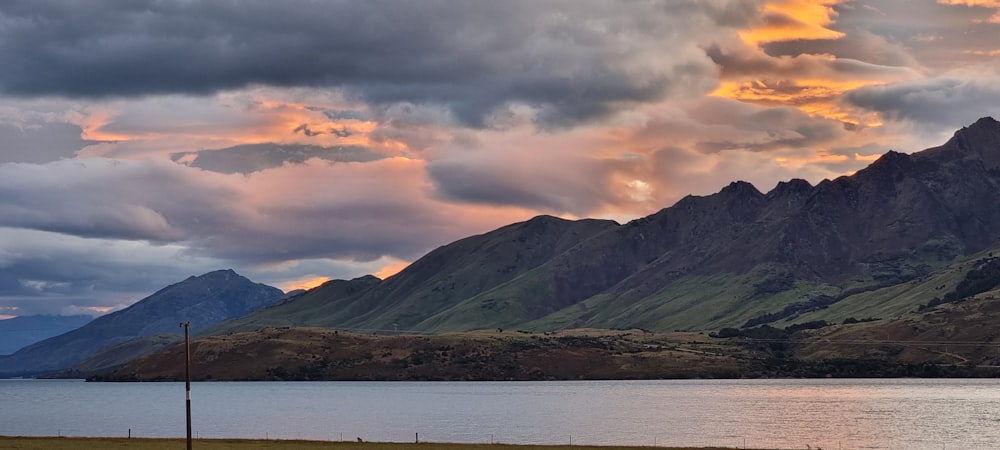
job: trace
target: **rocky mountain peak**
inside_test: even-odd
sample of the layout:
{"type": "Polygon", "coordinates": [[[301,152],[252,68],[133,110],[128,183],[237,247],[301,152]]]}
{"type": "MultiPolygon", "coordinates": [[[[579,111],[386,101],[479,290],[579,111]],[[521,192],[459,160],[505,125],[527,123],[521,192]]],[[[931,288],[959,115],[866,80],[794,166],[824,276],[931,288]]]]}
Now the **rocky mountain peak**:
{"type": "Polygon", "coordinates": [[[916,158],[909,154],[889,150],[866,168],[859,170],[854,176],[837,179],[842,182],[840,188],[851,186],[858,188],[865,186],[874,189],[888,190],[900,180],[913,175],[913,171],[916,165],[916,158]]]}
{"type": "Polygon", "coordinates": [[[889,150],[867,168],[863,169],[865,171],[882,171],[888,169],[905,169],[912,164],[912,159],[909,154],[898,152],[893,150],[889,150]]]}
{"type": "Polygon", "coordinates": [[[991,117],[983,117],[974,123],[955,132],[952,138],[940,147],[926,151],[927,155],[931,157],[941,157],[946,156],[951,159],[981,160],[987,169],[995,169],[1000,168],[1000,122],[991,117]]]}
{"type": "Polygon", "coordinates": [[[733,199],[738,199],[743,200],[750,199],[763,198],[764,196],[754,185],[744,181],[734,181],[720,191],[718,195],[727,201],[731,201],[733,199]]]}
{"type": "Polygon", "coordinates": [[[734,181],[720,191],[720,194],[725,194],[741,196],[759,197],[764,195],[752,184],[745,181],[734,181]]]}
{"type": "Polygon", "coordinates": [[[977,146],[988,145],[997,150],[997,144],[1000,144],[1000,123],[991,117],[983,117],[972,124],[956,131],[949,143],[953,142],[961,148],[968,149],[977,146]]]}
{"type": "Polygon", "coordinates": [[[536,228],[542,228],[556,225],[568,222],[567,220],[553,216],[549,215],[538,215],[528,220],[523,223],[525,227],[536,228]]]}
{"type": "Polygon", "coordinates": [[[235,277],[243,278],[232,269],[223,269],[206,273],[200,276],[194,277],[194,278],[206,280],[228,280],[235,277]]]}
{"type": "Polygon", "coordinates": [[[784,197],[789,195],[798,196],[812,192],[813,187],[807,180],[795,178],[786,182],[782,181],[777,184],[776,187],[766,194],[770,198],[777,198],[784,197]]]}
{"type": "Polygon", "coordinates": [[[962,131],[963,130],[975,129],[980,130],[992,130],[995,132],[1000,132],[1000,122],[990,116],[986,116],[979,119],[974,123],[967,127],[963,127],[962,131]]]}

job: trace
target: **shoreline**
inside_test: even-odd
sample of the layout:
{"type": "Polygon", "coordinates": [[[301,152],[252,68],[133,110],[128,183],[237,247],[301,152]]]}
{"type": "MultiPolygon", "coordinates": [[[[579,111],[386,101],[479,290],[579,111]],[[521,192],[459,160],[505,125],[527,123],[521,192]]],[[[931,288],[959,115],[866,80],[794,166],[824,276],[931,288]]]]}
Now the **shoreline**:
{"type": "MultiPolygon", "coordinates": [[[[479,444],[430,442],[422,443],[329,441],[267,439],[194,439],[193,442],[198,449],[221,450],[250,449],[289,450],[335,449],[342,450],[522,450],[649,450],[649,446],[538,445],[532,444],[479,444]]],[[[115,437],[52,437],[30,436],[0,436],[0,449],[29,449],[64,450],[122,448],[146,450],[176,449],[185,444],[185,438],[137,438],[115,437]]],[[[731,449],[735,447],[662,447],[656,446],[656,450],[716,450],[731,449]]]]}

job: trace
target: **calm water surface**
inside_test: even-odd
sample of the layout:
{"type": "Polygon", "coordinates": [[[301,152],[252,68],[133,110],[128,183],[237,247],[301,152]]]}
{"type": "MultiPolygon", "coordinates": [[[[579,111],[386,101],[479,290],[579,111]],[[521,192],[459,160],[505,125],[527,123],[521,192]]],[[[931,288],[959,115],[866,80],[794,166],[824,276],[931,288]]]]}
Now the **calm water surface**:
{"type": "MultiPolygon", "coordinates": [[[[235,437],[283,439],[413,441],[417,432],[421,441],[486,443],[591,444],[724,446],[738,448],[796,448],[852,449],[867,448],[918,449],[1000,449],[1000,380],[689,380],[683,381],[472,382],[338,382],[194,383],[192,407],[195,437],[205,438],[235,437]]],[[[0,435],[126,436],[159,437],[184,437],[184,383],[86,383],[74,380],[0,380],[0,435]]]]}

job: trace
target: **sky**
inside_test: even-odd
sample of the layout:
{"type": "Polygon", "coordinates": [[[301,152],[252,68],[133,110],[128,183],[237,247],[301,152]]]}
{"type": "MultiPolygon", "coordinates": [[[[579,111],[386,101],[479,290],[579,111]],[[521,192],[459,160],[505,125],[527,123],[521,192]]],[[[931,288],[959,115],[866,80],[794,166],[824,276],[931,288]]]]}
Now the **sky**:
{"type": "Polygon", "coordinates": [[[853,173],[889,150],[912,152],[943,143],[955,130],[985,116],[1000,117],[1000,0],[727,0],[281,1],[89,1],[9,0],[0,5],[0,317],[39,314],[99,314],[120,309],[172,283],[213,270],[231,268],[253,280],[288,290],[370,274],[387,277],[436,247],[544,213],[570,219],[593,217],[625,222],[667,208],[686,195],[708,195],[739,179],[767,193],[780,181],[801,178],[813,183],[853,173]]]}

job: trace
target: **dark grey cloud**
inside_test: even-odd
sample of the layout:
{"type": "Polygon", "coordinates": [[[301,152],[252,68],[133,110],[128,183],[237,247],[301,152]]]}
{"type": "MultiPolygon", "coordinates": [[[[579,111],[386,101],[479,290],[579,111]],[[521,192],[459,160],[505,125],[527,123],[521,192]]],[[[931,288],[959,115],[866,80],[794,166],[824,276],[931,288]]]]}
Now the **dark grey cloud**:
{"type": "Polygon", "coordinates": [[[93,159],[89,160],[63,160],[42,165],[24,164],[0,164],[0,226],[30,229],[94,238],[112,238],[169,242],[187,238],[185,228],[222,226],[228,218],[219,213],[228,210],[218,206],[238,202],[240,197],[224,186],[196,180],[177,170],[168,170],[172,163],[148,161],[141,162],[93,159]]]}
{"type": "Polygon", "coordinates": [[[308,275],[347,279],[366,273],[373,273],[381,269],[386,261],[375,261],[369,264],[324,259],[304,260],[276,266],[261,266],[213,257],[195,256],[183,246],[169,245],[151,245],[145,242],[83,238],[48,232],[0,227],[0,232],[5,238],[0,245],[0,315],[69,314],[96,314],[109,308],[119,308],[133,303],[168,285],[182,281],[188,277],[224,268],[231,268],[254,281],[281,287],[282,283],[308,275]]]}
{"type": "Polygon", "coordinates": [[[59,122],[36,122],[15,125],[0,123],[0,164],[12,162],[19,163],[41,163],[53,161],[64,158],[71,158],[82,148],[97,142],[81,139],[81,128],[76,125],[59,122]]]}
{"type": "Polygon", "coordinates": [[[428,169],[429,174],[435,181],[439,194],[446,198],[466,202],[499,205],[517,205],[559,211],[566,211],[571,209],[559,199],[556,193],[537,190],[537,181],[545,181],[544,177],[537,179],[533,182],[513,178],[507,173],[475,164],[464,164],[453,160],[431,164],[428,169]]]}
{"type": "Polygon", "coordinates": [[[129,304],[151,293],[155,289],[219,267],[220,262],[209,258],[196,258],[183,255],[179,249],[166,246],[149,246],[143,243],[89,239],[33,230],[0,228],[5,240],[0,246],[0,304],[17,310],[0,310],[0,314],[61,314],[98,313],[87,308],[113,307],[129,304]]]}
{"type": "Polygon", "coordinates": [[[813,148],[822,146],[845,136],[846,132],[842,123],[831,120],[816,120],[799,110],[787,107],[761,108],[725,100],[715,99],[701,102],[690,110],[691,117],[703,124],[712,124],[724,126],[729,129],[729,133],[706,130],[697,130],[691,133],[694,141],[693,148],[704,153],[713,153],[729,150],[747,150],[755,152],[765,152],[791,148],[813,148]]]}
{"type": "Polygon", "coordinates": [[[849,59],[882,66],[913,67],[920,67],[920,63],[913,57],[908,49],[887,37],[878,35],[864,29],[854,29],[846,30],[842,27],[835,26],[830,28],[846,33],[843,37],[836,39],[823,39],[784,41],[775,42],[764,44],[763,48],[768,55],[776,57],[785,56],[795,57],[804,54],[830,54],[842,59],[849,59]]]}
{"type": "Polygon", "coordinates": [[[323,115],[332,120],[349,120],[366,121],[371,119],[367,113],[355,110],[328,110],[316,107],[307,107],[307,109],[321,112],[323,115]]]}
{"type": "Polygon", "coordinates": [[[529,154],[520,154],[524,150],[512,149],[504,155],[466,155],[428,163],[427,171],[435,186],[435,193],[444,198],[468,203],[526,207],[557,214],[569,213],[579,216],[586,216],[605,203],[612,203],[617,198],[614,190],[609,188],[610,177],[623,162],[589,157],[555,149],[541,152],[524,152],[529,154]]]}
{"type": "Polygon", "coordinates": [[[308,124],[301,124],[293,130],[293,133],[298,133],[300,132],[306,136],[311,137],[322,134],[324,133],[321,131],[315,131],[310,128],[308,124]]]}
{"type": "Polygon", "coordinates": [[[240,173],[247,174],[281,166],[287,163],[300,164],[312,158],[316,158],[332,162],[370,162],[385,158],[385,155],[360,146],[346,146],[328,147],[298,144],[284,144],[263,143],[240,145],[221,149],[174,153],[170,157],[175,161],[183,161],[190,166],[221,173],[240,173]]]}
{"type": "Polygon", "coordinates": [[[730,140],[707,140],[698,142],[694,148],[701,152],[712,153],[728,150],[746,150],[756,152],[763,152],[780,149],[791,148],[807,148],[831,141],[838,137],[842,134],[842,128],[828,122],[815,122],[811,123],[803,123],[795,127],[779,131],[775,130],[764,139],[730,140]]]}
{"type": "Polygon", "coordinates": [[[861,88],[847,93],[843,99],[846,103],[880,113],[891,120],[906,120],[943,130],[959,128],[987,115],[1000,116],[1000,89],[995,76],[987,78],[960,78],[942,77],[884,86],[873,86],[861,88]]]}
{"type": "Polygon", "coordinates": [[[206,94],[253,85],[329,87],[343,89],[347,95],[379,107],[399,103],[442,105],[464,124],[483,127],[491,112],[517,102],[538,108],[540,125],[558,127],[600,117],[624,105],[657,100],[672,93],[703,90],[715,67],[694,46],[692,35],[742,23],[755,6],[750,1],[679,2],[541,1],[516,0],[501,2],[431,0],[415,2],[387,0],[278,2],[259,0],[224,2],[97,1],[84,3],[52,0],[6,1],[0,8],[0,92],[18,96],[63,96],[77,98],[129,97],[156,94],[206,94]]]}
{"type": "MultiPolygon", "coordinates": [[[[416,195],[399,195],[422,188],[425,182],[422,164],[405,160],[382,160],[357,165],[335,164],[313,161],[248,175],[212,173],[163,160],[123,161],[94,159],[90,160],[63,160],[42,165],[22,164],[0,164],[0,227],[31,230],[81,238],[144,242],[150,245],[183,247],[186,255],[228,261],[242,265],[273,264],[299,259],[329,258],[350,261],[372,261],[386,255],[404,260],[415,259],[434,245],[440,245],[500,223],[496,219],[461,215],[458,208],[416,195]]],[[[0,258],[11,251],[0,241],[0,258]]]]}
{"type": "MultiPolygon", "coordinates": [[[[733,77],[754,76],[767,82],[769,89],[783,88],[792,90],[796,87],[795,83],[785,81],[808,77],[847,80],[860,78],[865,79],[874,79],[913,78],[918,74],[913,69],[905,67],[880,65],[859,60],[843,58],[832,59],[826,56],[807,53],[800,53],[791,58],[776,58],[763,53],[727,51],[718,45],[711,45],[706,50],[706,54],[721,67],[723,78],[733,77]]],[[[793,90],[785,93],[795,93],[793,90]]]]}
{"type": "Polygon", "coordinates": [[[836,21],[830,28],[847,33],[842,46],[831,42],[777,44],[767,47],[778,54],[793,51],[792,47],[816,45],[815,50],[827,49],[835,50],[837,55],[853,55],[864,61],[892,65],[912,65],[905,61],[906,56],[898,54],[900,49],[926,69],[937,72],[976,62],[989,61],[996,58],[987,54],[997,49],[997,44],[1000,40],[1000,27],[988,21],[995,11],[990,8],[943,4],[933,1],[891,0],[856,0],[832,6],[837,12],[836,21]]]}
{"type": "Polygon", "coordinates": [[[351,130],[347,129],[347,127],[342,127],[339,129],[331,127],[326,131],[330,134],[334,135],[338,137],[343,138],[349,137],[354,134],[351,130]]]}

